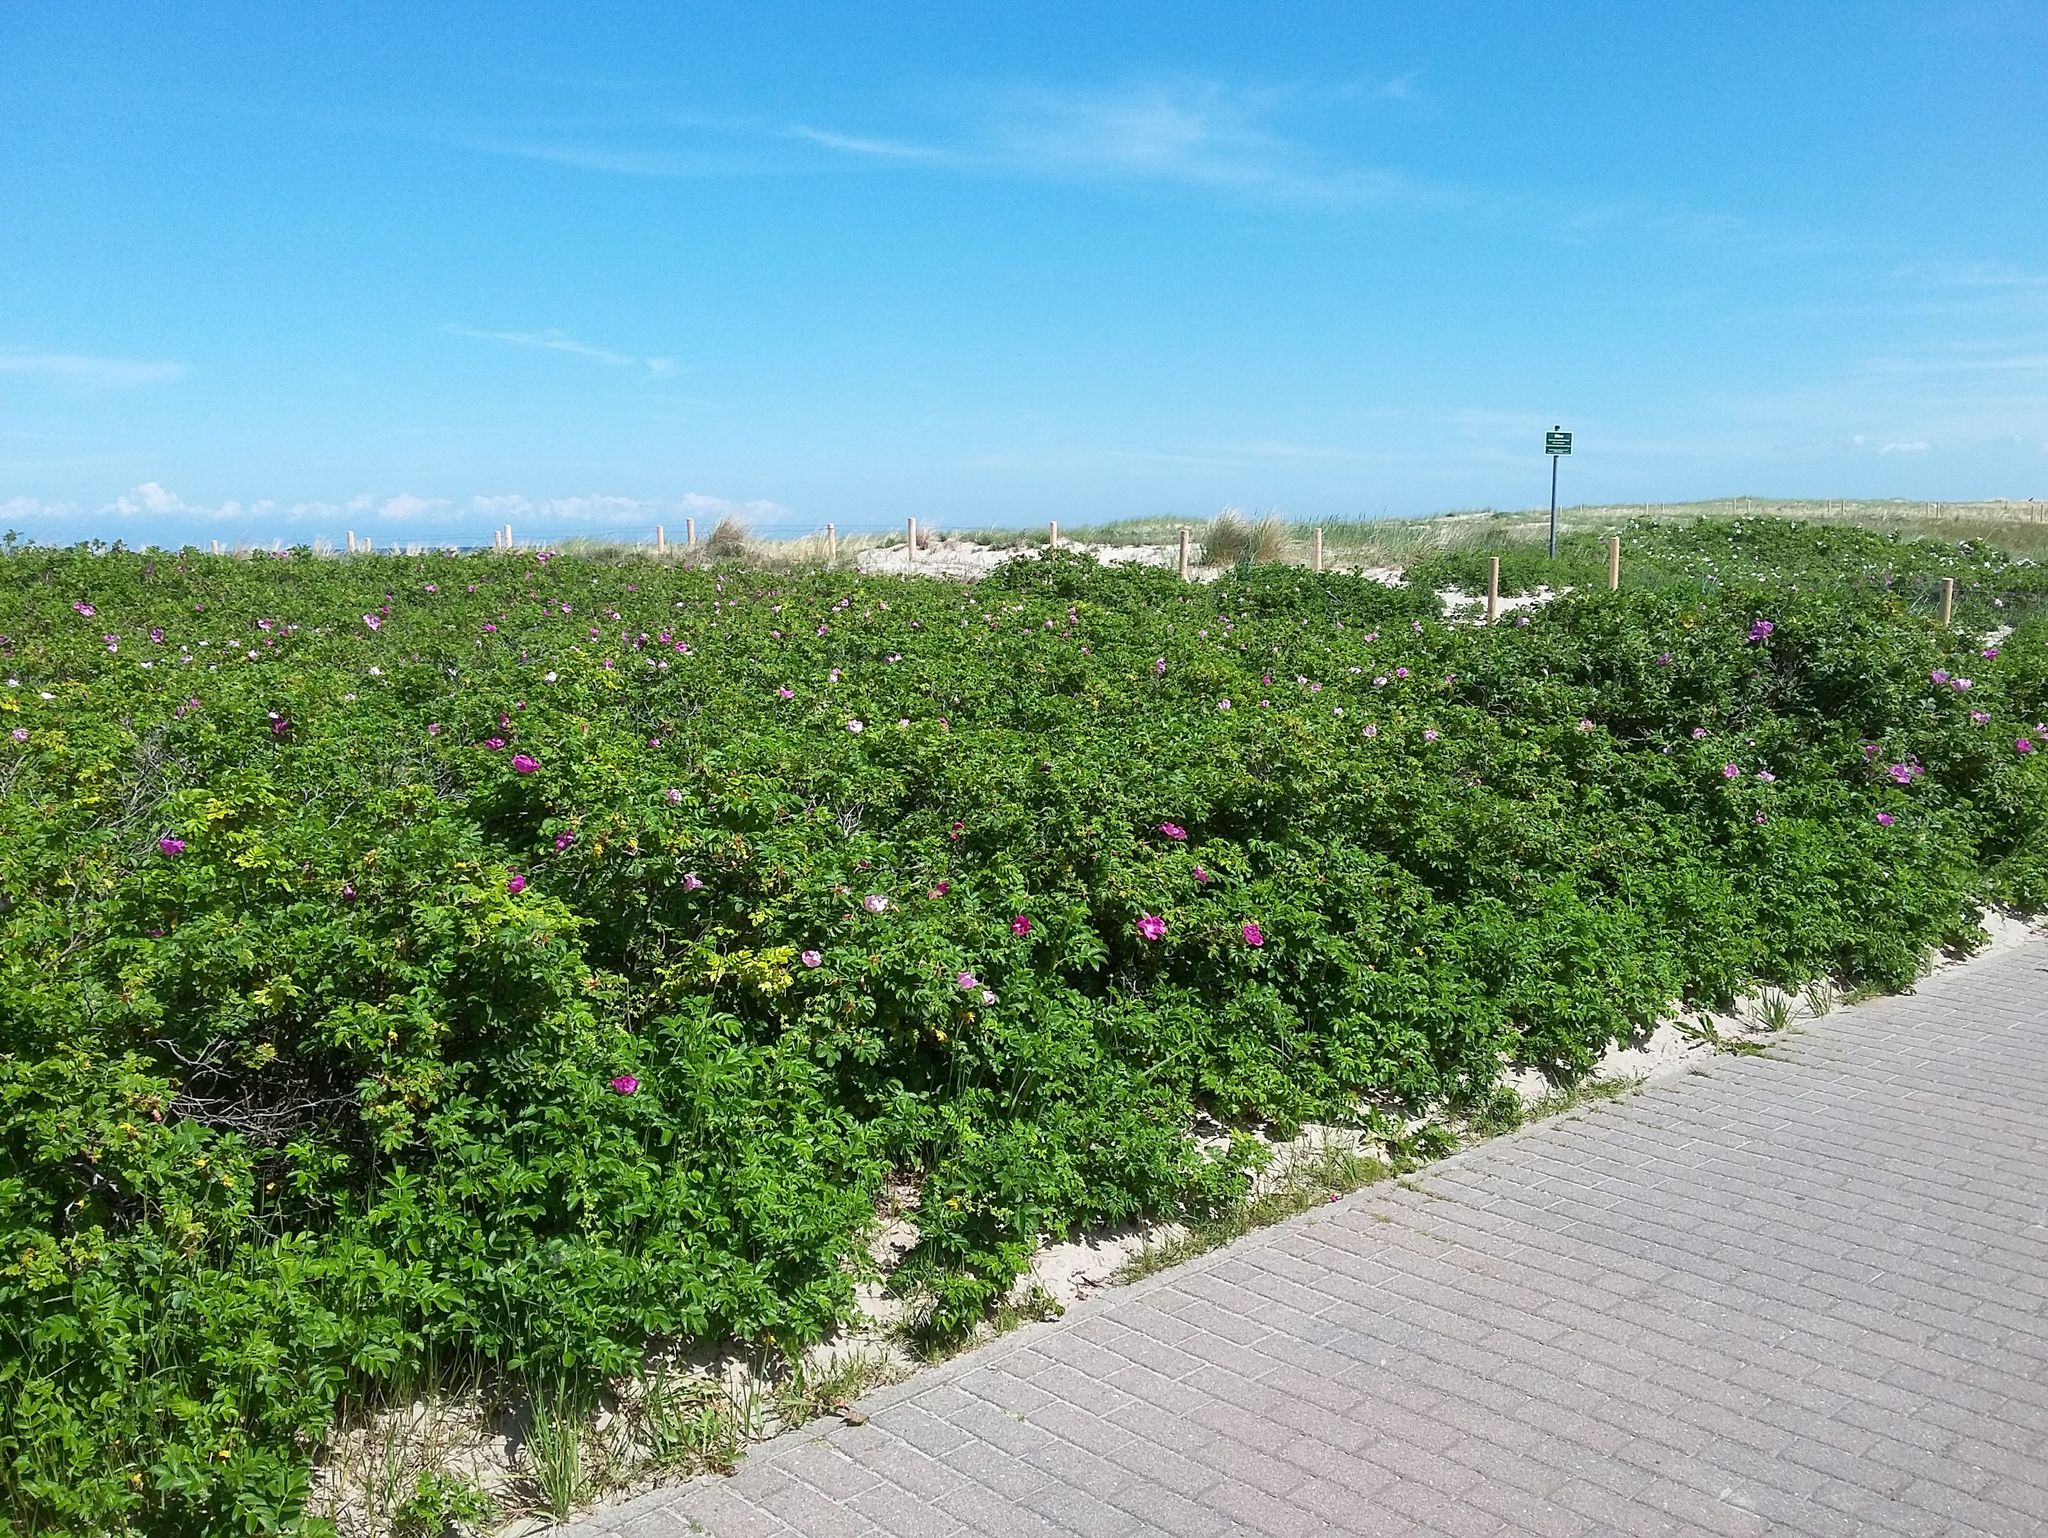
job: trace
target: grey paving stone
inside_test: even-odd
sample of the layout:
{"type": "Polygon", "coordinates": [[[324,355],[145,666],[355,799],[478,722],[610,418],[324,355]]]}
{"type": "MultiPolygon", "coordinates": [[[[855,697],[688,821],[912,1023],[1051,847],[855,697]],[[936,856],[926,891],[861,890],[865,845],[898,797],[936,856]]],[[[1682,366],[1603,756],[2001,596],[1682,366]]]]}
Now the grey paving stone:
{"type": "Polygon", "coordinates": [[[958,1359],[875,1399],[867,1426],[818,1429],[756,1449],[732,1479],[690,1483],[564,1531],[564,1538],[836,1538],[1105,1538],[1407,1534],[1607,1538],[1658,1533],[1899,1538],[2048,1532],[2048,1245],[2039,1193],[2048,1178],[2048,941],[2035,941],[1925,980],[1916,993],[1840,1010],[1774,1040],[1764,1057],[1729,1059],[1471,1150],[1403,1184],[1374,1187],[958,1359]]]}

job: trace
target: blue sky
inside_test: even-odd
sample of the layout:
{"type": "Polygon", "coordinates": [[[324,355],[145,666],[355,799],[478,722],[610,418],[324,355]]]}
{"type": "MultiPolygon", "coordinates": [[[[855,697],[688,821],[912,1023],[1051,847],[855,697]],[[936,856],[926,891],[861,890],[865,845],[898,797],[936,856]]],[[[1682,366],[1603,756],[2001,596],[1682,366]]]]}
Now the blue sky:
{"type": "Polygon", "coordinates": [[[523,535],[629,531],[737,507],[770,532],[926,519],[947,526],[1211,513],[1226,503],[1317,519],[1538,504],[1548,493],[1540,430],[1557,421],[1578,432],[1566,500],[1667,500],[1724,494],[2048,498],[2048,119],[2039,97],[2048,12],[2040,3],[1200,5],[374,5],[12,3],[0,34],[0,520],[37,538],[466,538],[509,519],[523,535]]]}

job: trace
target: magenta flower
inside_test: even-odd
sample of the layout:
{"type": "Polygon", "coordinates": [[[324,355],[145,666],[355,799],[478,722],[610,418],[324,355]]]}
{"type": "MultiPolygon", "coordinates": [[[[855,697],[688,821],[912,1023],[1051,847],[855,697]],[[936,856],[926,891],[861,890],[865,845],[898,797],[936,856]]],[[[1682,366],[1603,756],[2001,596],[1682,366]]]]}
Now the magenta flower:
{"type": "Polygon", "coordinates": [[[1595,724],[1590,718],[1580,718],[1577,723],[1577,729],[1582,732],[1591,732],[1594,728],[1595,724]]]}
{"type": "Polygon", "coordinates": [[[1245,944],[1253,948],[1262,948],[1266,940],[1258,923],[1248,921],[1241,926],[1241,935],[1245,944]]]}
{"type": "Polygon", "coordinates": [[[1945,669],[1936,669],[1930,672],[1930,681],[1938,685],[1949,681],[1950,675],[1945,669]]]}
{"type": "Polygon", "coordinates": [[[512,895],[518,895],[527,887],[527,880],[523,875],[515,874],[508,879],[506,886],[507,892],[512,895]]]}
{"type": "Polygon", "coordinates": [[[1410,677],[1410,670],[1405,667],[1397,667],[1394,672],[1395,678],[1404,680],[1410,677]]]}
{"type": "Polygon", "coordinates": [[[484,633],[496,633],[498,627],[492,622],[485,622],[482,627],[484,633]]]}
{"type": "Polygon", "coordinates": [[[380,630],[383,622],[379,616],[373,613],[365,613],[362,617],[364,624],[373,632],[380,630]]]}
{"type": "Polygon", "coordinates": [[[1010,927],[1012,934],[1019,937],[1027,936],[1032,931],[1033,925],[1031,920],[1020,912],[1011,919],[1010,927]]]}
{"type": "Polygon", "coordinates": [[[512,767],[516,773],[523,775],[533,773],[540,767],[536,759],[525,753],[515,754],[512,763],[512,767]]]}
{"type": "Polygon", "coordinates": [[[1980,726],[1987,724],[1991,718],[1989,713],[1984,711],[1972,711],[1969,716],[1973,723],[1980,726]]]}
{"type": "Polygon", "coordinates": [[[1775,783],[1776,776],[1768,770],[1760,770],[1756,772],[1755,778],[1764,783],[1775,783]]]}
{"type": "Polygon", "coordinates": [[[2000,654],[2000,648],[1992,646],[1984,649],[1980,654],[1983,659],[1988,660],[1995,660],[2000,654]]]}
{"type": "Polygon", "coordinates": [[[787,685],[779,687],[776,692],[779,697],[784,700],[792,700],[795,696],[795,691],[787,685]]]}
{"type": "Polygon", "coordinates": [[[1166,925],[1162,916],[1148,913],[1142,915],[1137,925],[1138,932],[1146,940],[1155,942],[1163,938],[1166,932],[1166,925]]]}
{"type": "Polygon", "coordinates": [[[1206,884],[1212,879],[1210,874],[1201,864],[1193,868],[1193,877],[1197,883],[1206,884]]]}
{"type": "Polygon", "coordinates": [[[1690,734],[1691,738],[1696,741],[1705,739],[1708,734],[1704,727],[1694,727],[1690,734]]]}
{"type": "Polygon", "coordinates": [[[340,891],[340,895],[343,901],[353,901],[358,893],[351,883],[344,883],[340,891]]]}
{"type": "Polygon", "coordinates": [[[75,601],[73,606],[75,611],[83,617],[93,617],[96,613],[96,609],[91,603],[80,601],[75,601]]]}
{"type": "Polygon", "coordinates": [[[441,723],[434,722],[428,724],[426,730],[430,736],[439,736],[443,730],[441,723]]]}
{"type": "Polygon", "coordinates": [[[1739,766],[1731,762],[1725,764],[1722,771],[1724,779],[1733,780],[1739,777],[1741,773],[1739,766]]]}
{"type": "Polygon", "coordinates": [[[1217,703],[1217,709],[1224,711],[1228,711],[1232,708],[1231,701],[1227,698],[1220,698],[1217,703]]]}
{"type": "Polygon", "coordinates": [[[806,949],[801,954],[800,958],[804,966],[809,969],[814,969],[821,965],[822,959],[821,953],[814,949],[806,949]]]}
{"type": "Polygon", "coordinates": [[[1177,824],[1167,821],[1158,825],[1158,831],[1168,839],[1178,841],[1184,841],[1187,837],[1186,830],[1177,824]]]}
{"type": "Polygon", "coordinates": [[[175,836],[163,836],[158,841],[158,848],[165,857],[175,857],[185,852],[187,846],[185,841],[175,836]]]}
{"type": "Polygon", "coordinates": [[[608,1082],[608,1086],[616,1095],[629,1096],[637,1092],[641,1081],[628,1073],[613,1078],[608,1082]]]}
{"type": "Polygon", "coordinates": [[[1765,619],[1758,619],[1752,626],[1748,633],[1748,639],[1753,642],[1763,640],[1773,633],[1775,626],[1773,622],[1765,619]]]}
{"type": "Polygon", "coordinates": [[[1958,676],[1950,679],[1950,685],[1953,690],[1960,692],[1969,690],[1972,686],[1972,680],[1966,677],[1958,676]]]}
{"type": "Polygon", "coordinates": [[[1375,738],[1378,734],[1378,728],[1376,724],[1368,723],[1363,729],[1363,735],[1369,738],[1375,738]]]}
{"type": "Polygon", "coordinates": [[[1156,660],[1153,667],[1156,676],[1163,675],[1167,668],[1167,663],[1165,658],[1161,657],[1156,660]]]}
{"type": "Polygon", "coordinates": [[[878,894],[869,894],[863,900],[863,907],[871,914],[880,914],[885,911],[888,906],[888,900],[885,896],[878,894]]]}
{"type": "Polygon", "coordinates": [[[1913,778],[1913,768],[1905,763],[1895,763],[1887,766],[1885,772],[1895,783],[1902,785],[1909,785],[1913,778]]]}
{"type": "Polygon", "coordinates": [[[685,891],[695,891],[701,889],[704,884],[699,876],[694,872],[686,872],[682,878],[682,886],[685,891]]]}
{"type": "Polygon", "coordinates": [[[943,898],[950,893],[950,882],[942,880],[929,889],[928,896],[933,899],[943,898]]]}
{"type": "Polygon", "coordinates": [[[29,730],[23,726],[12,729],[11,736],[16,743],[26,743],[29,739],[29,730]]]}
{"type": "Polygon", "coordinates": [[[487,739],[484,744],[488,750],[494,751],[501,750],[506,744],[502,737],[493,736],[487,739]]]}
{"type": "Polygon", "coordinates": [[[572,845],[575,840],[575,834],[570,831],[563,831],[554,836],[553,847],[556,852],[564,850],[572,845]]]}
{"type": "Polygon", "coordinates": [[[1876,823],[1883,827],[1891,827],[1895,821],[1894,815],[1887,812],[1880,811],[1875,814],[1876,823]]]}
{"type": "Polygon", "coordinates": [[[679,804],[683,798],[680,788],[671,787],[664,791],[665,799],[671,804],[679,804]]]}
{"type": "Polygon", "coordinates": [[[1426,729],[1423,733],[1423,740],[1427,743],[1432,743],[1438,741],[1440,737],[1440,733],[1435,729],[1426,729]]]}
{"type": "Polygon", "coordinates": [[[2015,751],[2021,754],[2031,754],[2034,750],[2035,746],[2031,739],[2022,736],[2015,741],[2015,751]]]}
{"type": "Polygon", "coordinates": [[[956,984],[960,989],[970,991],[980,988],[980,982],[971,971],[963,970],[956,974],[956,984]]]}

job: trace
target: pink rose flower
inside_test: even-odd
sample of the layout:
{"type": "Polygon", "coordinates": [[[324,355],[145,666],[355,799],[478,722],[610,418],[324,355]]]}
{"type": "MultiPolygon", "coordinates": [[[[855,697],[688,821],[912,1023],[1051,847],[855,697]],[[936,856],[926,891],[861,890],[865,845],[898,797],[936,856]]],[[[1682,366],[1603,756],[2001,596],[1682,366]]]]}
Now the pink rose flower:
{"type": "Polygon", "coordinates": [[[1144,939],[1155,942],[1163,938],[1166,932],[1166,925],[1162,916],[1148,913],[1142,915],[1137,925],[1138,931],[1144,939]]]}

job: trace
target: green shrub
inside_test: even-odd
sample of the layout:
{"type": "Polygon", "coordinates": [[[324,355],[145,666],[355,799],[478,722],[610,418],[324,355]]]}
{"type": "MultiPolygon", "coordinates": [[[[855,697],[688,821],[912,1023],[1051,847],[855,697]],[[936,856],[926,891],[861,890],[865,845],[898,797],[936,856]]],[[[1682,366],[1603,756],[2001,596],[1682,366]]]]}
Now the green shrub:
{"type": "Polygon", "coordinates": [[[1930,946],[1969,947],[1985,902],[2048,902],[2048,752],[2021,753],[2048,709],[2048,634],[2026,605],[2028,573],[1986,552],[1869,547],[1860,535],[1677,532],[1618,595],[1594,588],[1492,626],[1443,624],[1427,573],[1404,586],[1250,566],[1205,586],[1057,552],[1011,563],[977,585],[503,555],[239,560],[31,548],[1,559],[0,803],[0,1533],[183,1535],[301,1529],[309,1467],[338,1408],[410,1390],[440,1362],[568,1402],[669,1336],[797,1346],[847,1315],[884,1178],[917,1181],[919,1243],[895,1278],[922,1327],[943,1335],[988,1312],[1042,1238],[1089,1224],[1224,1212],[1245,1189],[1251,1140],[1190,1141],[1198,1113],[1234,1128],[1336,1122],[1389,1132],[1444,1115],[1504,1126],[1503,1066],[1573,1075],[1680,1003],[1720,1004],[1759,982],[1908,984],[1930,946]],[[1918,582],[1941,568],[2024,622],[1999,649],[1930,624],[1918,582]]]}

